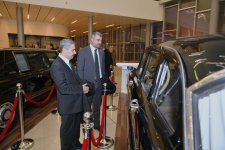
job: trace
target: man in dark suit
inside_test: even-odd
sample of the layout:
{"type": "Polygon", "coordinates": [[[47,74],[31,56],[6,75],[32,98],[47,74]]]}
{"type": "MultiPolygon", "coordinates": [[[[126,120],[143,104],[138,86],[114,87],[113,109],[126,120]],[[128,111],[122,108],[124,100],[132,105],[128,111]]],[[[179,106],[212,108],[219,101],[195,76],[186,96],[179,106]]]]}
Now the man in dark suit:
{"type": "Polygon", "coordinates": [[[102,44],[102,50],[104,51],[105,59],[105,73],[106,77],[108,77],[109,78],[111,74],[111,71],[113,71],[113,60],[112,55],[108,49],[107,49],[105,44],[102,44]]]}
{"type": "Polygon", "coordinates": [[[59,113],[61,116],[60,138],[61,142],[61,150],[70,150],[81,149],[81,145],[79,141],[80,133],[80,123],[82,116],[82,109],[83,104],[82,100],[83,94],[87,94],[89,91],[89,87],[81,81],[78,75],[74,70],[71,64],[70,66],[70,61],[76,53],[75,48],[75,44],[72,40],[68,39],[64,39],[60,42],[59,55],[52,64],[50,70],[51,76],[55,83],[57,91],[58,109],[59,113]]]}
{"type": "Polygon", "coordinates": [[[102,91],[101,78],[104,77],[105,73],[105,69],[104,64],[105,63],[103,51],[100,51],[100,48],[102,40],[102,34],[98,32],[93,32],[91,36],[91,38],[90,45],[80,50],[78,55],[77,62],[77,70],[80,77],[81,78],[91,82],[95,84],[95,92],[93,96],[92,102],[94,119],[94,128],[98,130],[100,129],[100,108],[102,100],[102,91]]]}

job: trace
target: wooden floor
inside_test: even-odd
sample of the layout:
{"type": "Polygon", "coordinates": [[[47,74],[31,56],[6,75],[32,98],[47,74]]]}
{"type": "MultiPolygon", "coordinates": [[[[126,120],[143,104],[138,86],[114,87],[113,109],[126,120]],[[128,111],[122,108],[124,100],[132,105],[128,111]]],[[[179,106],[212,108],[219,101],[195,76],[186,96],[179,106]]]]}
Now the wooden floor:
{"type": "MultiPolygon", "coordinates": [[[[25,133],[26,133],[38,123],[53,110],[56,106],[56,96],[53,96],[51,100],[46,104],[45,104],[42,106],[33,106],[26,109],[24,113],[24,123],[25,129],[24,127],[25,133]]],[[[3,140],[1,141],[0,142],[0,150],[5,150],[10,147],[11,147],[11,145],[19,139],[20,139],[20,126],[19,121],[18,121],[10,132],[6,134],[3,140]]]]}
{"type": "Polygon", "coordinates": [[[115,150],[127,150],[129,149],[128,142],[129,133],[128,118],[128,105],[127,94],[125,94],[121,93],[120,95],[118,107],[119,107],[118,110],[119,108],[117,119],[117,124],[115,140],[115,150]]]}

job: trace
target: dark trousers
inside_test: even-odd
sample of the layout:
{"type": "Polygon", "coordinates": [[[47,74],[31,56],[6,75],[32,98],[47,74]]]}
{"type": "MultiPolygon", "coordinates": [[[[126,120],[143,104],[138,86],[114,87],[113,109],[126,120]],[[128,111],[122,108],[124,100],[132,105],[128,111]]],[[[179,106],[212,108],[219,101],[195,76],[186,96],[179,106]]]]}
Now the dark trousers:
{"type": "Polygon", "coordinates": [[[95,94],[93,96],[93,100],[92,104],[93,108],[94,124],[94,128],[100,128],[100,111],[102,100],[102,87],[100,79],[95,85],[95,94]]]}
{"type": "Polygon", "coordinates": [[[79,143],[80,131],[80,123],[82,115],[82,113],[74,113],[76,114],[61,115],[61,119],[60,136],[61,146],[61,150],[70,150],[74,149],[75,146],[78,141],[79,143]]]}

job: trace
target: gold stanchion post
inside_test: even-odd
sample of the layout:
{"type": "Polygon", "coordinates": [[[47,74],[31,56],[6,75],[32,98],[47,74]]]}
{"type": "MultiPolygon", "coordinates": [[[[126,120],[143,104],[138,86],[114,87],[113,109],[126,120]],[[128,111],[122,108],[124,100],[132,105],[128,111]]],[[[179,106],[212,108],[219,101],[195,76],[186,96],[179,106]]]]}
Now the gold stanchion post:
{"type": "MultiPolygon", "coordinates": [[[[106,136],[106,108],[105,106],[105,110],[104,125],[103,136],[101,141],[100,142],[99,146],[98,147],[102,149],[106,149],[111,147],[114,143],[114,140],[110,137],[106,136]]],[[[107,96],[106,92],[107,90],[106,86],[107,88],[107,83],[105,83],[103,84],[104,88],[104,96],[107,96]]]]}
{"type": "Polygon", "coordinates": [[[85,112],[83,116],[83,121],[84,119],[85,124],[83,124],[83,129],[85,130],[84,137],[86,139],[88,139],[88,145],[87,150],[91,150],[91,145],[90,130],[94,127],[93,118],[93,114],[90,112],[85,112]]]}
{"type": "Polygon", "coordinates": [[[12,150],[28,150],[32,148],[34,144],[34,140],[32,139],[25,139],[24,136],[24,123],[23,108],[23,100],[22,95],[23,91],[22,89],[22,85],[23,84],[19,83],[15,86],[17,87],[17,92],[16,90],[19,100],[19,111],[20,119],[21,135],[21,139],[13,144],[11,147],[12,150]]]}
{"type": "MultiPolygon", "coordinates": [[[[106,107],[108,109],[106,110],[113,111],[114,111],[118,109],[114,104],[113,106],[113,94],[110,94],[110,105],[106,107]]],[[[111,77],[112,75],[115,79],[114,73],[115,72],[111,71],[111,77]]]]}

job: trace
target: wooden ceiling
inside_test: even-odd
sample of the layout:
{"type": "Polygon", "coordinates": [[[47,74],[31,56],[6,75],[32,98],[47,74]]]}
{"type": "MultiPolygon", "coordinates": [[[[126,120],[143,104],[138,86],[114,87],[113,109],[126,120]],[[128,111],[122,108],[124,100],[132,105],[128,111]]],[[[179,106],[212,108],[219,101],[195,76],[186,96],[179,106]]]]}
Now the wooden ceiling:
{"type": "Polygon", "coordinates": [[[26,4],[19,4],[12,2],[0,1],[0,18],[15,19],[16,19],[16,9],[17,5],[21,5],[23,8],[23,15],[24,21],[30,21],[47,22],[64,25],[68,27],[70,31],[75,30],[77,31],[71,32],[70,33],[71,36],[74,35],[78,36],[88,34],[86,33],[82,33],[88,30],[88,16],[93,16],[93,26],[93,30],[97,30],[104,29],[109,25],[114,24],[114,26],[136,25],[140,24],[144,24],[150,21],[147,20],[134,18],[103,14],[73,10],[57,8],[43,6],[26,4]],[[29,15],[29,20],[28,17],[28,13],[29,15]],[[75,22],[73,21],[78,20],[75,22]],[[52,19],[55,18],[54,20],[52,19]]]}

